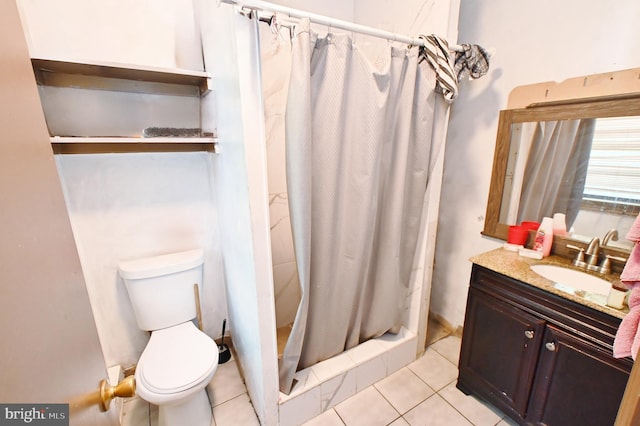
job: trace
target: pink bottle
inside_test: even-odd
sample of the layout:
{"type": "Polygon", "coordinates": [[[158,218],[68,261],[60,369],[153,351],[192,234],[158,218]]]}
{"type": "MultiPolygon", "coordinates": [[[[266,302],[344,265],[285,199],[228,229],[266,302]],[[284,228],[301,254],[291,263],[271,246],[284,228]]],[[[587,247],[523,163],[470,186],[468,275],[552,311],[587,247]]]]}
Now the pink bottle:
{"type": "Polygon", "coordinates": [[[544,217],[539,228],[538,229],[534,240],[533,249],[543,254],[543,258],[549,256],[551,250],[553,239],[553,222],[552,218],[548,217],[544,217]]]}

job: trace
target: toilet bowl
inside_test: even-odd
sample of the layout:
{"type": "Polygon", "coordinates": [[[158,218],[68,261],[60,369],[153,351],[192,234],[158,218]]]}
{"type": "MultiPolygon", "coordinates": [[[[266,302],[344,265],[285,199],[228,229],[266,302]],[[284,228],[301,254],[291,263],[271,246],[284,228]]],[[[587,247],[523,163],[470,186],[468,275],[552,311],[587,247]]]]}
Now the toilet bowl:
{"type": "Polygon", "coordinates": [[[192,320],[196,317],[195,299],[193,287],[194,283],[202,283],[203,254],[201,250],[184,252],[124,262],[119,265],[119,273],[125,281],[139,328],[151,331],[151,336],[136,365],[136,392],[144,400],[159,407],[159,426],[185,425],[196,426],[210,426],[212,417],[211,406],[205,389],[214,376],[218,363],[218,347],[212,339],[196,327],[192,320]]]}
{"type": "Polygon", "coordinates": [[[161,425],[194,425],[203,424],[210,426],[211,406],[204,388],[209,384],[215,373],[217,366],[217,345],[190,321],[179,325],[161,330],[154,331],[138,362],[135,375],[138,395],[146,401],[159,406],[159,416],[162,420],[161,425]]]}

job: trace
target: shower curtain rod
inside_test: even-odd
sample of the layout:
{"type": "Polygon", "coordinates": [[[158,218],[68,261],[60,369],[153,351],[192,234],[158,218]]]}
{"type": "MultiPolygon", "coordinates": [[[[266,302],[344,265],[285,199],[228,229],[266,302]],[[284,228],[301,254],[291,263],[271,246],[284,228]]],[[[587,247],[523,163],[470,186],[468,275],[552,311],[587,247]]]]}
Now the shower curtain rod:
{"type": "MultiPolygon", "coordinates": [[[[424,40],[382,30],[350,22],[332,18],[300,10],[278,5],[260,0],[218,0],[218,4],[225,3],[256,10],[275,13],[280,12],[295,18],[308,18],[311,22],[348,31],[369,35],[415,46],[425,46],[424,40]]],[[[463,51],[462,47],[458,45],[449,45],[449,50],[454,51],[463,51]]]]}

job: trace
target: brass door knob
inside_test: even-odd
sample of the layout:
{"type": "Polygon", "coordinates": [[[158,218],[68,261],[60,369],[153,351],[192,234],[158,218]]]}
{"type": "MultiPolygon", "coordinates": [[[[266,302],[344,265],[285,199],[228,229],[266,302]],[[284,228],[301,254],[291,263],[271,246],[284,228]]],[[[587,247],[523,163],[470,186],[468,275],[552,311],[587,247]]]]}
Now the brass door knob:
{"type": "Polygon", "coordinates": [[[135,384],[135,376],[128,376],[121,381],[115,386],[110,386],[106,379],[101,380],[99,392],[100,392],[100,399],[99,406],[101,411],[104,412],[109,411],[111,400],[117,397],[133,397],[135,394],[136,385],[135,384]]]}

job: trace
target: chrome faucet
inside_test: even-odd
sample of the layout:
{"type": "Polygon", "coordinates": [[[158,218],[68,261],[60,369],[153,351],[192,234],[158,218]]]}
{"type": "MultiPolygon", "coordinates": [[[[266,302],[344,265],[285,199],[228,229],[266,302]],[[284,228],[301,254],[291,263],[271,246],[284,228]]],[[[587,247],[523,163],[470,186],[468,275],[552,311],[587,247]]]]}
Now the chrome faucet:
{"type": "MultiPolygon", "coordinates": [[[[581,268],[586,268],[587,270],[600,272],[602,274],[607,274],[611,273],[611,261],[617,261],[624,264],[627,260],[627,258],[620,257],[611,255],[604,251],[604,258],[601,265],[598,267],[598,259],[601,249],[605,244],[600,244],[599,238],[594,237],[589,243],[585,251],[583,247],[567,244],[567,248],[575,250],[578,252],[573,264],[574,265],[581,268]],[[585,255],[589,256],[589,260],[585,262],[585,255]]],[[[617,230],[613,229],[606,234],[605,239],[607,242],[611,239],[617,240],[617,230]]]]}
{"type": "Polygon", "coordinates": [[[604,247],[608,245],[610,240],[617,241],[618,241],[619,236],[618,231],[614,228],[608,231],[604,237],[603,241],[602,242],[602,246],[604,247]]]}
{"type": "Polygon", "coordinates": [[[590,256],[587,262],[587,270],[598,271],[598,263],[597,265],[600,248],[600,242],[599,238],[595,237],[590,241],[585,253],[588,256],[590,256]]]}

